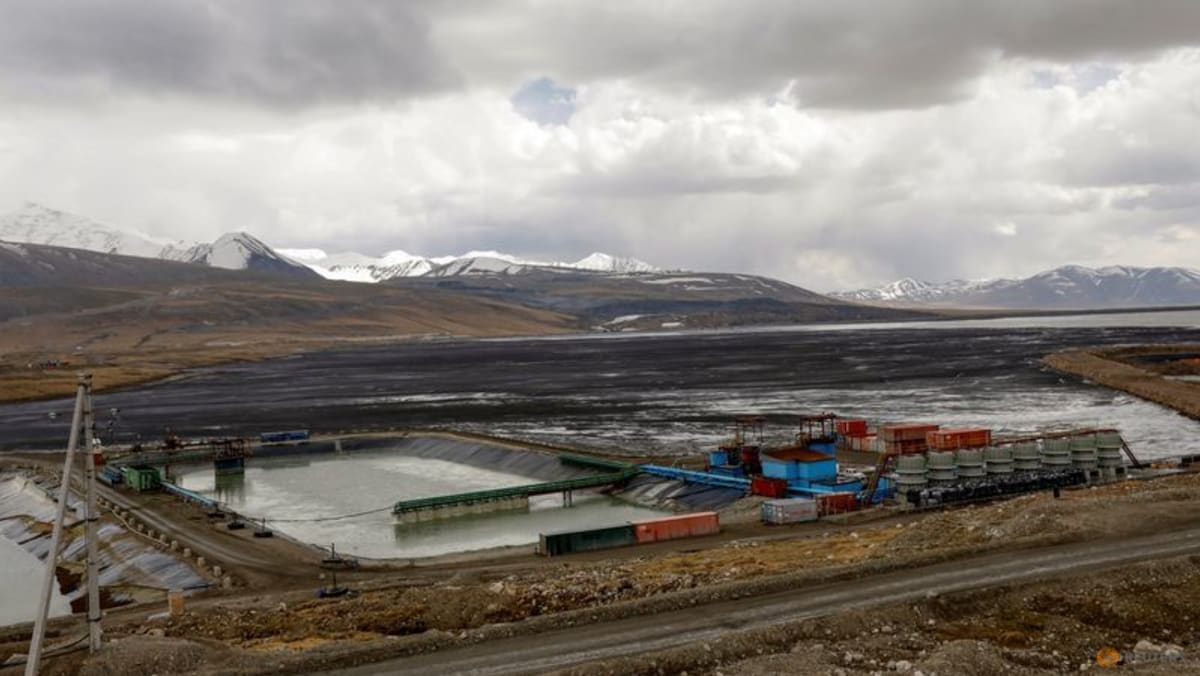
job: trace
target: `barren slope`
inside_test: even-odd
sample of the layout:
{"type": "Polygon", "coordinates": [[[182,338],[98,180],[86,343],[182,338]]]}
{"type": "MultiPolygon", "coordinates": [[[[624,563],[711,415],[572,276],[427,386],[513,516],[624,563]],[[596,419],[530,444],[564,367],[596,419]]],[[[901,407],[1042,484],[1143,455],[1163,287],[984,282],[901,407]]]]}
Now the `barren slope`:
{"type": "Polygon", "coordinates": [[[479,336],[543,334],[567,330],[572,320],[562,315],[434,289],[408,289],[304,279],[34,245],[4,244],[0,253],[0,401],[59,396],[69,393],[76,368],[87,365],[101,389],[154,380],[192,366],[284,355],[299,350],[349,342],[412,339],[446,336],[479,336]],[[47,368],[55,362],[65,362],[62,367],[47,368]]]}

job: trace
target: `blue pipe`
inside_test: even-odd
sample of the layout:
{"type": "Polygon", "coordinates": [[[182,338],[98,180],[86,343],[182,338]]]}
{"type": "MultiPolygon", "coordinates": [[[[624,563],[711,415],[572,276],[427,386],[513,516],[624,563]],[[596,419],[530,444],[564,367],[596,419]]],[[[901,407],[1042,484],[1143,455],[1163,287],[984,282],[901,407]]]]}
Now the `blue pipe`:
{"type": "Polygon", "coordinates": [[[163,489],[184,499],[194,501],[211,509],[217,509],[218,505],[217,501],[205,497],[199,494],[163,480],[161,484],[163,489]]]}
{"type": "Polygon", "coordinates": [[[646,464],[639,467],[645,473],[666,478],[680,480],[690,483],[698,483],[727,488],[746,490],[750,487],[750,480],[746,478],[721,475],[669,467],[646,464]]]}

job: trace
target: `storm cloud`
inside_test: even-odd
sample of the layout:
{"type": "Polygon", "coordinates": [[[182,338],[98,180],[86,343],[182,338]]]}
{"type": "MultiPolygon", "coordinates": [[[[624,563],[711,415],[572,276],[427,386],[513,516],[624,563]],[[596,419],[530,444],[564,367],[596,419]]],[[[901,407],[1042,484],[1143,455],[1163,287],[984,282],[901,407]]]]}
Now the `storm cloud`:
{"type": "Polygon", "coordinates": [[[932,279],[1028,274],[1063,263],[1200,265],[1187,243],[1200,238],[1200,133],[1200,3],[1184,0],[1137,3],[1113,0],[979,2],[923,1],[608,2],[312,0],[65,0],[48,4],[0,0],[0,209],[31,200],[168,237],[210,239],[226,230],[247,229],[277,245],[377,253],[394,248],[435,255],[485,248],[562,261],[598,250],[637,256],[668,267],[758,272],[823,290],[911,276],[932,279]]]}
{"type": "Polygon", "coordinates": [[[229,0],[213,2],[202,0],[67,0],[50,3],[32,3],[16,0],[0,3],[0,66],[7,95],[47,96],[66,102],[76,96],[131,93],[221,98],[275,106],[306,106],[333,103],[395,99],[426,94],[456,86],[461,78],[429,41],[429,19],[412,11],[409,3],[368,0],[325,2],[318,0],[229,0]]]}
{"type": "Polygon", "coordinates": [[[998,59],[1028,58],[1067,62],[1134,55],[1193,43],[1200,32],[1200,5],[1186,0],[1133,3],[1117,0],[1018,0],[1002,3],[967,3],[951,0],[844,1],[780,0],[740,3],[699,0],[655,2],[524,2],[516,0],[410,3],[381,0],[288,0],[64,0],[50,4],[5,0],[0,25],[0,63],[9,92],[59,92],[68,86],[245,99],[271,105],[317,105],[342,102],[391,101],[466,86],[509,86],[523,77],[552,71],[571,81],[630,80],[717,97],[789,91],[802,106],[876,108],[927,106],[966,96],[969,83],[998,59]]]}

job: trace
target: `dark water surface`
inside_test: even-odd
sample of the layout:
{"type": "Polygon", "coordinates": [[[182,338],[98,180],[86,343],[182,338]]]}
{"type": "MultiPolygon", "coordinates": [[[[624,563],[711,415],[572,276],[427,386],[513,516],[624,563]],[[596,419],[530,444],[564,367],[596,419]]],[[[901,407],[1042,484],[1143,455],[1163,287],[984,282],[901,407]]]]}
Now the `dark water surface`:
{"type": "MultiPolygon", "coordinates": [[[[789,424],[796,414],[826,410],[881,421],[924,420],[946,424],[979,424],[1010,432],[1068,425],[1120,426],[1137,451],[1148,457],[1200,451],[1200,425],[1157,405],[1043,370],[1038,360],[1048,352],[1072,346],[1181,341],[1200,342],[1200,312],[1184,312],[840,328],[821,331],[788,329],[714,333],[447,342],[347,349],[197,371],[185,379],[95,397],[101,423],[118,406],[122,435],[158,439],[167,427],[184,435],[246,435],[274,429],[305,428],[321,432],[440,426],[604,448],[628,454],[699,449],[723,436],[725,421],[736,415],[761,412],[770,415],[779,439],[793,432],[789,424]]],[[[56,446],[65,443],[69,401],[0,406],[0,448],[56,446]]]]}

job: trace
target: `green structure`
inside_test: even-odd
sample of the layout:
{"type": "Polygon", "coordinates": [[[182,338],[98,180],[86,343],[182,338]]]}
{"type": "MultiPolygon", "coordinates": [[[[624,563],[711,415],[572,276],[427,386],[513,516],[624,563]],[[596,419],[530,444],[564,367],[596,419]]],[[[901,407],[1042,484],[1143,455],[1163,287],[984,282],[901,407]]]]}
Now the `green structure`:
{"type": "Polygon", "coordinates": [[[125,483],[134,490],[140,492],[156,489],[160,487],[161,479],[158,469],[152,467],[142,466],[127,466],[123,468],[125,483]]]}
{"type": "Polygon", "coordinates": [[[565,531],[539,534],[538,553],[544,556],[554,556],[572,553],[605,549],[632,545],[636,544],[635,529],[630,523],[618,526],[614,526],[575,531],[565,531]]]}
{"type": "MultiPolygon", "coordinates": [[[[641,471],[637,466],[618,464],[620,470],[607,473],[557,481],[456,494],[406,500],[395,503],[392,513],[399,515],[471,505],[492,503],[498,506],[508,506],[507,501],[514,499],[527,501],[530,496],[561,492],[566,495],[575,490],[626,482],[641,471]]],[[[564,464],[580,464],[574,455],[571,460],[564,460],[564,464]]],[[[455,516],[459,514],[447,512],[446,516],[455,516]]]]}

